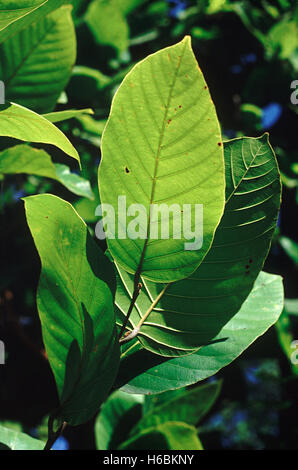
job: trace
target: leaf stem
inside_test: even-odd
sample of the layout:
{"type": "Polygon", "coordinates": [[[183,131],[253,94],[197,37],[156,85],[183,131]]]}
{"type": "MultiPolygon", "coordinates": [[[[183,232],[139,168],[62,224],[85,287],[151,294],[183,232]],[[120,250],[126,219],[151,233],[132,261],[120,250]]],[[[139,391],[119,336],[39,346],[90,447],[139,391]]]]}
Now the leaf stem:
{"type": "Polygon", "coordinates": [[[138,334],[141,328],[141,327],[148,317],[159,301],[164,294],[170,284],[171,283],[168,283],[159,294],[146,312],[138,324],[132,331],[122,338],[120,338],[119,342],[120,344],[124,344],[130,341],[135,338],[138,334]]]}
{"type": "Polygon", "coordinates": [[[119,342],[121,342],[121,338],[124,332],[128,322],[129,318],[139,294],[142,287],[141,283],[139,282],[140,278],[140,271],[138,270],[135,275],[134,280],[134,290],[130,305],[126,316],[123,323],[119,336],[119,342]]]}
{"type": "Polygon", "coordinates": [[[54,420],[56,416],[56,413],[52,413],[48,421],[48,439],[45,446],[43,450],[51,450],[52,447],[55,442],[62,433],[67,425],[67,422],[63,422],[60,426],[57,431],[54,431],[53,428],[54,420]]]}

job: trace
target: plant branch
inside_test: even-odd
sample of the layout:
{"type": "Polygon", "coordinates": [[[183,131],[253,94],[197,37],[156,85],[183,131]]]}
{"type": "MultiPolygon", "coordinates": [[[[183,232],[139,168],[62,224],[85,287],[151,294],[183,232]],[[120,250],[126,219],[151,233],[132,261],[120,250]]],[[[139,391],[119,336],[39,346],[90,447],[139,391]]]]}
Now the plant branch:
{"type": "Polygon", "coordinates": [[[60,426],[57,431],[53,431],[54,420],[56,416],[56,413],[54,413],[49,417],[48,424],[48,439],[44,448],[44,450],[51,450],[52,447],[55,442],[62,433],[67,425],[67,422],[63,422],[60,426]]]}
{"type": "Polygon", "coordinates": [[[142,287],[142,284],[139,282],[140,278],[140,271],[138,270],[135,275],[134,280],[134,290],[130,305],[126,316],[123,323],[119,336],[119,342],[121,342],[121,338],[124,332],[126,327],[132,311],[139,294],[142,287]]]}
{"type": "Polygon", "coordinates": [[[149,308],[141,319],[137,326],[130,332],[125,336],[119,340],[120,344],[124,344],[130,341],[135,338],[138,334],[141,328],[141,327],[148,317],[159,301],[164,294],[170,284],[167,284],[164,288],[159,294],[149,308]]]}

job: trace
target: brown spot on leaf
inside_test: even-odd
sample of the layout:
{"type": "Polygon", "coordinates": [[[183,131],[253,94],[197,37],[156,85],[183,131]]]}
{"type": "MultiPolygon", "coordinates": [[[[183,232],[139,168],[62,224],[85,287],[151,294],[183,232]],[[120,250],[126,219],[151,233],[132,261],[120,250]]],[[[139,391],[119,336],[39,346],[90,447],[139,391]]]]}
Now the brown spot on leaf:
{"type": "Polygon", "coordinates": [[[128,167],[125,167],[125,171],[127,174],[130,173],[130,169],[129,171],[128,167]]]}
{"type": "Polygon", "coordinates": [[[223,144],[220,142],[218,142],[218,146],[221,146],[223,144]]]}

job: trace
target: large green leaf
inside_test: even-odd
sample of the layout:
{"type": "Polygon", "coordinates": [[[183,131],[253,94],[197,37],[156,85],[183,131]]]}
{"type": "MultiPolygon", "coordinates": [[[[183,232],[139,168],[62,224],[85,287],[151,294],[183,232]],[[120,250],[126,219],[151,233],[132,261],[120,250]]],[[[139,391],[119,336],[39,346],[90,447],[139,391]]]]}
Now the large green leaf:
{"type": "Polygon", "coordinates": [[[119,346],[115,328],[112,291],[114,278],[113,267],[89,235],[87,227],[70,204],[55,196],[45,194],[25,198],[26,215],[31,232],[41,259],[42,269],[37,296],[37,305],[41,321],[43,337],[49,361],[55,377],[61,404],[59,412],[60,419],[74,425],[87,421],[93,416],[108,393],[114,381],[119,361],[119,346]]]}
{"type": "Polygon", "coordinates": [[[4,426],[0,425],[0,450],[41,450],[45,447],[45,443],[26,434],[15,430],[4,427],[4,426]]]}
{"type": "Polygon", "coordinates": [[[24,141],[39,143],[50,144],[56,146],[68,155],[80,162],[79,156],[76,150],[64,134],[53,124],[45,118],[26,108],[13,103],[2,105],[0,105],[0,136],[10,137],[24,141]]]}
{"type": "Polygon", "coordinates": [[[282,279],[278,276],[261,272],[258,277],[250,294],[239,311],[221,330],[212,342],[201,347],[196,353],[178,358],[166,359],[151,353],[143,349],[138,349],[138,344],[130,346],[131,354],[123,358],[117,383],[119,387],[125,385],[123,390],[132,393],[152,394],[172,390],[195,383],[215,374],[234,360],[260,336],[264,334],[278,319],[283,307],[283,290],[282,279]]]}
{"type": "Polygon", "coordinates": [[[126,437],[128,431],[134,423],[133,419],[137,416],[140,407],[144,401],[144,396],[130,394],[120,391],[115,391],[103,406],[95,424],[95,436],[97,449],[102,450],[112,449],[123,441],[126,437]]]}
{"type": "MultiPolygon", "coordinates": [[[[233,315],[238,312],[243,302],[251,290],[254,282],[263,265],[269,249],[271,238],[275,228],[280,204],[280,180],[276,159],[268,140],[268,134],[258,138],[242,138],[226,142],[224,146],[226,173],[226,204],[224,214],[216,232],[212,246],[199,268],[188,278],[170,285],[141,328],[139,338],[144,347],[163,355],[178,355],[190,352],[212,340],[233,315]]],[[[134,329],[163,289],[163,285],[142,279],[143,288],[130,317],[130,329],[134,329]]],[[[119,267],[118,287],[116,301],[118,308],[118,323],[122,324],[130,303],[134,282],[133,277],[119,267]]]]}
{"type": "Polygon", "coordinates": [[[143,429],[156,426],[171,421],[182,421],[190,425],[197,425],[200,420],[205,416],[215,402],[219,394],[221,386],[221,382],[213,382],[202,385],[191,390],[186,390],[182,393],[166,402],[156,406],[146,414],[143,417],[132,430],[130,434],[131,436],[139,432],[143,429]]]}
{"type": "Polygon", "coordinates": [[[48,0],[17,0],[19,1],[11,0],[5,0],[7,1],[0,0],[0,30],[4,29],[10,24],[26,15],[30,13],[47,1],[48,0]]]}
{"type": "Polygon", "coordinates": [[[139,434],[129,439],[119,446],[119,450],[196,450],[204,450],[198,437],[196,428],[185,423],[181,422],[167,422],[156,426],[142,430],[139,434]]]}
{"type": "MultiPolygon", "coordinates": [[[[189,36],[181,42],[151,55],[136,65],[123,81],[114,98],[109,119],[102,137],[102,159],[99,171],[99,186],[102,203],[112,204],[116,213],[116,228],[115,239],[109,237],[106,242],[114,259],[130,273],[141,272],[145,278],[160,282],[168,282],[183,278],[191,274],[201,262],[209,249],[224,207],[224,173],[223,148],[216,112],[202,74],[192,51],[189,36]],[[138,229],[142,238],[132,239],[122,233],[125,224],[122,213],[118,214],[118,196],[126,196],[127,207],[135,203],[143,205],[146,212],[143,225],[138,229]],[[202,204],[204,210],[203,237],[201,249],[185,249],[185,242],[189,242],[183,232],[180,237],[176,224],[177,220],[191,215],[192,231],[195,224],[195,204],[202,204]],[[169,207],[173,204],[179,205],[178,213],[170,215],[169,237],[160,238],[161,217],[164,227],[168,216],[165,212],[162,217],[150,210],[152,204],[169,207]],[[183,204],[191,204],[191,210],[187,211],[183,204]],[[153,233],[153,228],[158,229],[158,237],[153,233]]],[[[128,216],[127,221],[134,222],[128,216]]]]}
{"type": "Polygon", "coordinates": [[[76,58],[76,42],[70,7],[64,6],[45,17],[23,29],[0,45],[0,79],[4,81],[5,85],[6,99],[31,108],[38,112],[47,112],[53,109],[61,92],[65,87],[70,77],[72,67],[76,58]]]}

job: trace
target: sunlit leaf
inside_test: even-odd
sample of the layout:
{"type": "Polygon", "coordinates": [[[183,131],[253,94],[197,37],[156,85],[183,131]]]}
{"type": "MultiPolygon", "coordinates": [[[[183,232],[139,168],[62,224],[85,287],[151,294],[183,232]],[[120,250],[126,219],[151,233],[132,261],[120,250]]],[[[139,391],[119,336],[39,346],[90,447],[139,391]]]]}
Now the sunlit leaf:
{"type": "Polygon", "coordinates": [[[10,137],[24,141],[31,142],[49,144],[56,146],[68,155],[80,162],[79,156],[76,150],[64,134],[53,124],[45,118],[26,108],[13,103],[9,103],[4,105],[0,105],[0,135],[10,137]]]}
{"type": "Polygon", "coordinates": [[[47,112],[53,109],[60,94],[65,87],[70,77],[72,67],[76,58],[76,44],[75,33],[69,6],[64,6],[45,17],[23,29],[0,45],[0,78],[5,84],[6,99],[17,103],[39,112],[47,112]]]}
{"type": "MultiPolygon", "coordinates": [[[[99,171],[99,186],[102,204],[110,204],[114,207],[119,228],[116,223],[115,238],[107,238],[109,249],[113,257],[124,269],[133,274],[140,270],[144,277],[158,282],[168,282],[183,278],[191,274],[201,262],[209,249],[224,207],[224,180],[223,149],[218,121],[210,95],[191,48],[190,38],[186,37],[182,42],[151,55],[136,65],[123,81],[114,98],[109,119],[102,137],[102,159],[99,171]],[[139,227],[140,238],[135,239],[122,233],[126,222],[120,220],[123,209],[118,209],[118,196],[125,196],[127,207],[136,208],[130,204],[142,204],[146,213],[142,213],[144,223],[139,227]],[[185,218],[191,215],[191,227],[194,231],[196,204],[203,204],[203,223],[197,224],[202,230],[202,238],[198,235],[197,245],[186,249],[185,244],[190,241],[184,231],[179,235],[177,222],[185,208],[184,204],[190,204],[190,211],[185,210],[185,218]],[[160,236],[161,219],[165,226],[168,215],[167,211],[175,203],[175,215],[170,214],[169,237],[160,236]],[[151,213],[150,208],[153,203],[157,209],[167,207],[161,218],[159,212],[151,213]]],[[[133,223],[132,217],[128,217],[127,222],[133,223]]]]}
{"type": "MultiPolygon", "coordinates": [[[[276,224],[280,203],[280,179],[276,159],[268,140],[268,134],[258,138],[242,138],[225,142],[226,184],[226,204],[224,214],[216,231],[212,247],[198,269],[188,278],[172,284],[167,289],[142,326],[138,336],[143,346],[156,353],[164,355],[178,355],[190,352],[213,340],[230,318],[237,313],[253,286],[254,282],[262,267],[268,252],[276,224]]],[[[145,316],[153,302],[165,286],[142,279],[143,287],[130,318],[130,331],[137,326],[141,317],[145,316]]],[[[130,303],[134,281],[132,276],[119,267],[118,287],[116,301],[118,308],[118,324],[122,324],[130,303]]]]}

